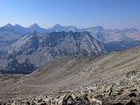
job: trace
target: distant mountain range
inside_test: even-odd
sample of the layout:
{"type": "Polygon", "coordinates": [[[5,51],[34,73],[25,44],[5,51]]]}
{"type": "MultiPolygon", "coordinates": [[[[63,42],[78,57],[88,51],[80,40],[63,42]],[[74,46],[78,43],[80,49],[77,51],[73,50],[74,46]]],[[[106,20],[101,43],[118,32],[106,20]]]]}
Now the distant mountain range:
{"type": "Polygon", "coordinates": [[[67,32],[71,31],[76,32],[81,32],[86,31],[90,33],[93,37],[100,41],[104,43],[109,43],[115,41],[120,42],[118,41],[133,40],[140,40],[140,31],[138,29],[132,28],[126,29],[128,28],[120,29],[105,29],[101,26],[98,26],[89,28],[85,28],[81,29],[76,27],[77,26],[62,26],[59,24],[54,25],[54,26],[47,29],[42,28],[37,24],[35,23],[30,26],[26,28],[21,26],[17,24],[13,26],[14,25],[8,24],[0,28],[0,31],[8,31],[20,34],[22,35],[27,33],[36,31],[40,33],[45,33],[56,32],[60,32],[64,31],[67,32]]]}
{"type": "Polygon", "coordinates": [[[31,72],[37,68],[55,59],[66,56],[93,56],[103,54],[107,52],[108,51],[118,50],[122,50],[140,45],[140,32],[139,30],[134,28],[126,29],[105,29],[101,26],[99,26],[88,28],[81,29],[74,26],[62,26],[59,24],[56,25],[47,29],[42,28],[38,25],[36,23],[26,28],[17,24],[15,25],[8,24],[2,27],[0,27],[0,71],[3,72],[20,72],[27,73],[31,72]]]}
{"type": "Polygon", "coordinates": [[[123,50],[128,48],[133,47],[140,45],[139,43],[140,39],[140,32],[139,30],[134,28],[114,29],[105,29],[101,26],[98,26],[89,28],[85,28],[81,29],[76,27],[77,26],[63,26],[59,24],[54,25],[54,26],[47,29],[42,28],[37,24],[35,23],[30,26],[25,28],[17,24],[15,25],[8,24],[0,28],[0,38],[1,36],[0,42],[0,46],[2,46],[10,44],[14,41],[19,39],[22,35],[23,36],[28,33],[33,33],[35,31],[41,34],[44,33],[56,32],[60,32],[64,31],[67,32],[71,31],[76,32],[81,32],[86,31],[88,32],[95,38],[99,41],[105,44],[105,45],[108,50],[108,51],[119,50],[123,50]],[[114,47],[115,46],[117,47],[114,47]]]}

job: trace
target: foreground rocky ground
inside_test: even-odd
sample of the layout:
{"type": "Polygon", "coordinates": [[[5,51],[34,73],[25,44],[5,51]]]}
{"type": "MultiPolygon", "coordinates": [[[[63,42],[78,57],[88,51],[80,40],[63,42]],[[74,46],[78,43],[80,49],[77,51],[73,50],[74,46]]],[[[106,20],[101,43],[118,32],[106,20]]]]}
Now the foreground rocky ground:
{"type": "Polygon", "coordinates": [[[140,105],[140,47],[135,48],[120,52],[114,52],[107,55],[103,55],[98,57],[71,58],[70,57],[61,59],[51,62],[45,66],[29,75],[0,75],[0,104],[3,105],[140,105]]]}
{"type": "Polygon", "coordinates": [[[3,105],[140,105],[140,72],[136,71],[132,71],[127,73],[126,78],[125,78],[121,80],[117,83],[105,84],[100,86],[92,87],[82,87],[78,89],[73,90],[61,91],[59,92],[46,95],[22,98],[16,98],[11,100],[1,101],[0,104],[3,105]]]}

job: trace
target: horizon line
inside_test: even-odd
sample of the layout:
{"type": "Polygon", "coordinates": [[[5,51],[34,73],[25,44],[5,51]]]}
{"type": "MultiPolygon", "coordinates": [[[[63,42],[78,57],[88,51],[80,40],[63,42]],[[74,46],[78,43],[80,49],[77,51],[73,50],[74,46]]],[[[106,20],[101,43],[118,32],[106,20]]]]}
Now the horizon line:
{"type": "Polygon", "coordinates": [[[16,23],[15,24],[9,23],[6,24],[1,26],[0,27],[1,28],[7,25],[15,26],[18,25],[24,28],[28,28],[32,26],[33,25],[37,25],[41,28],[48,29],[57,25],[59,25],[63,27],[66,27],[73,26],[79,29],[93,28],[98,27],[103,27],[103,29],[115,29],[113,30],[117,29],[121,29],[119,30],[124,29],[133,29],[131,28],[140,30],[140,28],[133,27],[129,27],[117,28],[104,28],[104,26],[100,25],[92,26],[80,28],[75,25],[63,25],[59,23],[57,23],[53,25],[48,27],[44,27],[40,25],[36,22],[32,24],[31,24],[27,26],[28,25],[24,26],[26,25],[23,25],[16,23]]]}

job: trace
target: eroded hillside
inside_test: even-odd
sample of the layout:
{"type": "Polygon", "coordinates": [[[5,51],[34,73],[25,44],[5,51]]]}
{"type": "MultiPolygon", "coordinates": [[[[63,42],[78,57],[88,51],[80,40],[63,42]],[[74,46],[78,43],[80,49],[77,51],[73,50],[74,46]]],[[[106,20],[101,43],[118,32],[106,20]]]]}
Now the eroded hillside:
{"type": "MultiPolygon", "coordinates": [[[[82,91],[82,89],[90,89],[98,88],[99,91],[103,86],[106,90],[107,89],[114,84],[115,88],[114,92],[117,91],[122,91],[122,97],[124,96],[125,92],[127,93],[131,93],[131,89],[135,89],[134,93],[136,94],[136,97],[139,97],[140,89],[140,74],[139,76],[140,68],[140,47],[135,47],[137,48],[134,48],[119,52],[113,52],[106,55],[103,55],[95,57],[78,57],[80,58],[72,57],[67,57],[55,60],[55,61],[48,63],[48,64],[29,75],[17,76],[19,75],[13,76],[1,76],[0,79],[0,95],[1,99],[5,99],[12,98],[21,97],[23,98],[28,96],[29,97],[41,95],[55,94],[60,91],[70,91],[75,90],[82,91]]],[[[112,101],[113,103],[116,98],[108,99],[108,97],[105,98],[112,101]]],[[[101,92],[97,95],[104,94],[104,92],[101,92]]],[[[95,95],[94,93],[93,91],[93,95],[95,95]]],[[[99,100],[101,100],[100,97],[99,100]]],[[[139,100],[139,98],[136,99],[139,100]]]]}

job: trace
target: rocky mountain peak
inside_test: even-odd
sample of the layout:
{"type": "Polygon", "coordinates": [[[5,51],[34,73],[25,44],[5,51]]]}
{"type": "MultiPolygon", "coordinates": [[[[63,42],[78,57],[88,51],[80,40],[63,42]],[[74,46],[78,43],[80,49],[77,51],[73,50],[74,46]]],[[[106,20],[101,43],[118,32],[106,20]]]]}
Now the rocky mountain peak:
{"type": "Polygon", "coordinates": [[[59,24],[57,24],[52,27],[51,27],[47,29],[51,32],[60,32],[64,31],[64,27],[59,24]]]}
{"type": "Polygon", "coordinates": [[[13,25],[9,23],[6,25],[2,27],[9,27],[7,28],[13,27],[13,25]]]}
{"type": "Polygon", "coordinates": [[[93,28],[100,30],[101,30],[105,29],[101,26],[97,26],[93,28]]]}
{"type": "Polygon", "coordinates": [[[15,27],[23,27],[21,25],[17,24],[15,24],[15,27]]]}
{"type": "Polygon", "coordinates": [[[30,28],[39,28],[40,26],[36,23],[35,23],[31,25],[30,28]]]}
{"type": "Polygon", "coordinates": [[[54,27],[62,27],[59,23],[53,26],[54,27]]]}

